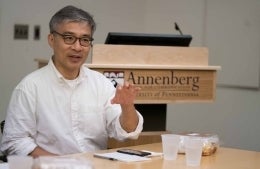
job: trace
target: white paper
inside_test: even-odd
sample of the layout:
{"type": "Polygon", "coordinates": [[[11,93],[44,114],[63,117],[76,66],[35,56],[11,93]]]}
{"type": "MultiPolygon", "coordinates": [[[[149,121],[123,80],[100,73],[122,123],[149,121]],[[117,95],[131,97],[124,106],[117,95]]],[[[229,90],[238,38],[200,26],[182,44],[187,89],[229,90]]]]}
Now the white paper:
{"type": "Polygon", "coordinates": [[[96,153],[95,152],[94,157],[102,158],[110,160],[116,160],[126,162],[130,162],[147,161],[152,159],[145,157],[144,157],[133,155],[125,154],[117,152],[113,152],[109,153],[96,153]]]}
{"type": "Polygon", "coordinates": [[[0,169],[9,169],[8,164],[9,163],[0,163],[0,169]]]}

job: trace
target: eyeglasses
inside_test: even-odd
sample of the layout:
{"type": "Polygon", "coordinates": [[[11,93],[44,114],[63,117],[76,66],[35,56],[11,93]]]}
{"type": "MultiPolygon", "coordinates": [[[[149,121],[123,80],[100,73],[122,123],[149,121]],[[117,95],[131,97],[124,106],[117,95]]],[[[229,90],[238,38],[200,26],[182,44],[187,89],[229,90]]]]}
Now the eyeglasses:
{"type": "Polygon", "coordinates": [[[79,38],[72,35],[66,34],[62,34],[55,31],[51,32],[54,33],[62,37],[64,41],[65,44],[72,45],[78,40],[79,40],[81,46],[87,47],[91,45],[93,40],[94,40],[93,38],[85,37],[83,37],[79,38]]]}

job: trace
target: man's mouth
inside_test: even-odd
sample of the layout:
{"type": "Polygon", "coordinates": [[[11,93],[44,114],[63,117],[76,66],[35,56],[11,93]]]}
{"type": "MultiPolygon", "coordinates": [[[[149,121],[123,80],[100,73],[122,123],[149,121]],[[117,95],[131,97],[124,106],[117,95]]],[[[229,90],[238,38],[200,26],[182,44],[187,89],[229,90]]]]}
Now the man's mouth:
{"type": "Polygon", "coordinates": [[[69,56],[70,60],[75,62],[81,60],[82,57],[79,55],[71,55],[69,56]]]}

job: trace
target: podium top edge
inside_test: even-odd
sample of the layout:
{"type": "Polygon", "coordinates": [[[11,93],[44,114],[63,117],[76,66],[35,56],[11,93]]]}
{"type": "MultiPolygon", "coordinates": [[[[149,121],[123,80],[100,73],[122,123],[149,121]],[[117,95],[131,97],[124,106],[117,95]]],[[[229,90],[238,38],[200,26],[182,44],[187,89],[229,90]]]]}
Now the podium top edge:
{"type": "Polygon", "coordinates": [[[221,66],[213,66],[195,65],[197,66],[191,65],[193,66],[185,65],[186,66],[180,65],[151,65],[133,64],[129,65],[125,64],[92,64],[86,63],[88,64],[84,64],[89,68],[104,68],[129,69],[171,69],[188,70],[221,70],[221,66]]]}
{"type": "Polygon", "coordinates": [[[131,47],[129,48],[134,47],[142,48],[146,47],[161,48],[183,48],[198,49],[207,49],[208,51],[208,47],[204,46],[161,46],[157,45],[159,46],[153,45],[145,45],[129,44],[131,45],[127,44],[107,44],[97,43],[92,45],[94,46],[92,47],[123,47],[121,46],[127,47],[131,47]]]}

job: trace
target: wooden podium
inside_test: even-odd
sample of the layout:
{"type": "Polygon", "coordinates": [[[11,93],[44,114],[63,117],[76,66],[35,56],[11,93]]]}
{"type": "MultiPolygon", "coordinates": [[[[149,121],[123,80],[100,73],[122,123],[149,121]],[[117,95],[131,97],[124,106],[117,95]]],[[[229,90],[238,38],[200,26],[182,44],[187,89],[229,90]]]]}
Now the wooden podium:
{"type": "MultiPolygon", "coordinates": [[[[143,115],[145,120],[144,127],[144,131],[164,131],[166,127],[166,103],[183,102],[211,102],[215,100],[216,80],[216,74],[220,67],[221,66],[208,66],[208,49],[203,47],[177,47],[155,46],[125,45],[113,45],[97,44],[93,46],[92,62],[86,66],[103,74],[115,84],[122,83],[126,80],[140,87],[141,89],[135,101],[138,111],[146,113],[141,115],[143,115]],[[144,112],[143,106],[148,107],[144,112]],[[151,125],[147,127],[146,125],[151,125]],[[157,126],[162,126],[161,128],[157,126]]],[[[47,64],[46,60],[37,59],[39,67],[43,66],[47,64]]]]}
{"type": "Polygon", "coordinates": [[[174,47],[156,46],[122,45],[94,45],[93,52],[92,63],[88,65],[88,67],[100,72],[115,83],[121,83],[126,80],[140,87],[141,89],[136,99],[136,103],[140,103],[144,104],[155,103],[186,102],[199,102],[214,101],[215,97],[216,81],[216,71],[221,68],[218,66],[208,66],[208,52],[207,48],[197,47],[174,47]]]}

